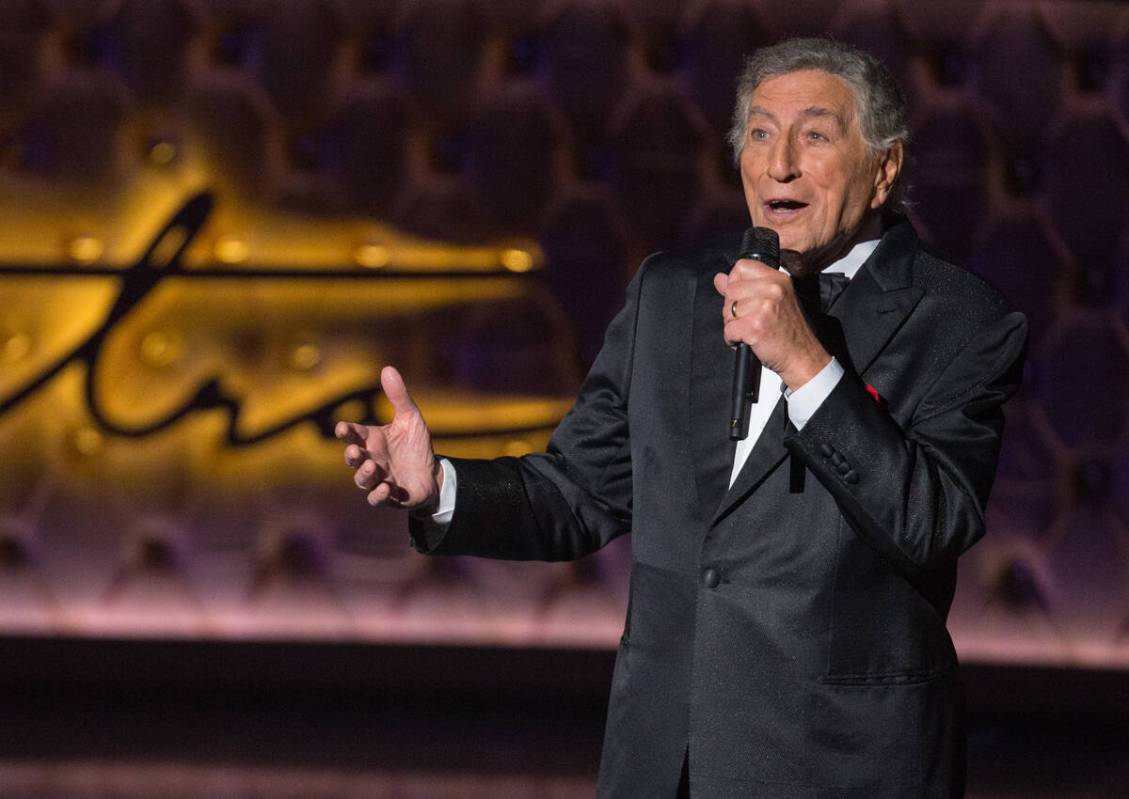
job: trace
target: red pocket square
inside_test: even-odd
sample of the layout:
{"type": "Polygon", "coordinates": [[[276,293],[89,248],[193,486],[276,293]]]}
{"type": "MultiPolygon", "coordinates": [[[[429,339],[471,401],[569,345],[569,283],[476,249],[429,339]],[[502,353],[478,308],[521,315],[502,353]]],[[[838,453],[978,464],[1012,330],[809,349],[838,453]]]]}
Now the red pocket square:
{"type": "Polygon", "coordinates": [[[876,404],[881,408],[885,408],[885,402],[876,389],[869,384],[866,384],[866,389],[876,404]]]}

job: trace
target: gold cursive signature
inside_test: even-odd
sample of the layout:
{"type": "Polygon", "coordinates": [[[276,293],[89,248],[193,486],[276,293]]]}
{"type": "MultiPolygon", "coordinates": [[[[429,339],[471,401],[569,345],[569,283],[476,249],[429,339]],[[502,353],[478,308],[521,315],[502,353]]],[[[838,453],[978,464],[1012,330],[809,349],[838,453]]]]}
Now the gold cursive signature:
{"type": "MultiPolygon", "coordinates": [[[[165,429],[193,413],[222,409],[227,417],[225,440],[231,447],[247,447],[281,434],[303,423],[312,423],[323,438],[334,439],[334,426],[344,407],[365,409],[358,418],[355,410],[351,420],[367,424],[381,424],[387,421],[379,417],[376,400],[382,392],[379,382],[339,394],[314,407],[279,421],[264,429],[248,432],[240,429],[241,405],[240,399],[223,390],[218,376],[209,376],[199,383],[188,399],[163,417],[140,426],[128,426],[112,419],[99,402],[95,388],[99,361],[106,338],[165,279],[188,274],[182,267],[183,255],[204,226],[214,206],[213,194],[205,191],[192,197],[169,219],[137,262],[126,269],[113,272],[121,281],[120,290],[101,322],[86,338],[0,401],[0,417],[38,392],[64,369],[75,363],[85,364],[84,398],[93,422],[106,433],[127,437],[144,437],[165,429]]],[[[471,438],[487,435],[510,436],[543,430],[553,422],[545,420],[538,423],[503,428],[477,429],[432,429],[438,438],[471,438]]],[[[407,275],[385,272],[389,277],[424,276],[415,274],[407,275]]],[[[442,275],[433,271],[426,274],[430,279],[442,275]]],[[[262,273],[247,273],[246,277],[263,277],[262,273]]]]}

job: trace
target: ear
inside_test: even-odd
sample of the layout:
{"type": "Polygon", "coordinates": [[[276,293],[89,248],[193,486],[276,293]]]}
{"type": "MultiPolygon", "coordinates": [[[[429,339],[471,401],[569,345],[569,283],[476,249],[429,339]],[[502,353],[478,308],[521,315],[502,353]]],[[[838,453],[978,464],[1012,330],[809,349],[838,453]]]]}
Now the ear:
{"type": "Polygon", "coordinates": [[[903,142],[898,141],[879,156],[875,171],[874,182],[874,193],[870,205],[872,209],[881,208],[886,202],[903,166],[904,154],[903,142]]]}

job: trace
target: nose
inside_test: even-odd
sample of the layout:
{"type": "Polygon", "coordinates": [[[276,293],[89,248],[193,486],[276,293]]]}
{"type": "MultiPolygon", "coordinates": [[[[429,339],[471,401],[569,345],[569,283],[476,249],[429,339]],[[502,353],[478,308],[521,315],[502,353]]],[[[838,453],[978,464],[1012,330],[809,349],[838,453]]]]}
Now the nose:
{"type": "Polygon", "coordinates": [[[769,177],[778,182],[789,182],[799,177],[799,169],[793,142],[790,137],[782,136],[774,141],[770,152],[766,171],[769,177]]]}

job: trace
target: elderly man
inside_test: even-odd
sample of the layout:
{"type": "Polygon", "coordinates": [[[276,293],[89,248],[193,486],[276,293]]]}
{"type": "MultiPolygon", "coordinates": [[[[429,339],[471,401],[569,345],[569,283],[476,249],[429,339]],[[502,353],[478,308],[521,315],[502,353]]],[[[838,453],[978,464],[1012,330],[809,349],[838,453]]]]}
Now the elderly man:
{"type": "Polygon", "coordinates": [[[930,250],[893,211],[904,154],[906,107],[889,74],[873,57],[829,40],[791,40],[755,53],[740,82],[732,140],[752,223],[778,232],[787,272],[737,255],[737,239],[653,255],[640,268],[576,402],[544,453],[491,461],[435,460],[426,427],[394,368],[381,375],[396,414],[387,427],[339,424],[347,460],[370,502],[413,509],[413,541],[423,552],[525,559],[580,558],[630,530],[633,536],[630,604],[614,672],[599,781],[600,796],[625,797],[950,797],[963,792],[963,758],[957,660],[944,624],[954,590],[957,557],[980,537],[1002,429],[1001,406],[1017,385],[1026,337],[1026,321],[982,281],[930,250]],[[734,343],[745,342],[763,365],[749,436],[734,447],[727,437],[734,343]],[[842,293],[805,287],[837,272],[842,293]]]}

